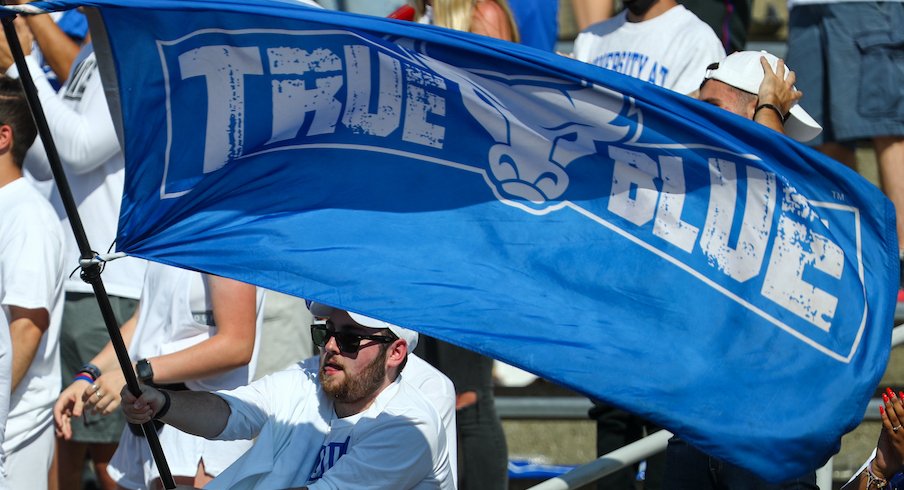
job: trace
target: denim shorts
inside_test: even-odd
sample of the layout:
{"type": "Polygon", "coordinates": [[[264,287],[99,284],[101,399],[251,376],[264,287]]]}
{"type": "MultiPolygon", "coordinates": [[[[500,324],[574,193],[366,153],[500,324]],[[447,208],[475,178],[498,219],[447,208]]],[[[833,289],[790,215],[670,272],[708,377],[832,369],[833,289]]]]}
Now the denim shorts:
{"type": "Polygon", "coordinates": [[[790,13],[787,64],[797,75],[796,87],[804,92],[800,103],[824,128],[822,134],[808,144],[816,145],[826,142],[848,142],[879,136],[904,136],[904,28],[904,1],[864,2],[857,1],[794,6],[790,13]]]}

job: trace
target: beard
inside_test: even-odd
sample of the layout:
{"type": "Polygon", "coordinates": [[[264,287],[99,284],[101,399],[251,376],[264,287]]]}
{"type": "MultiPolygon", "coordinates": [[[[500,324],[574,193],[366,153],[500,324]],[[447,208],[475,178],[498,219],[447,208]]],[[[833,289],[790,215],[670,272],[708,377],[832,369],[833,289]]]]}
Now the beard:
{"type": "Polygon", "coordinates": [[[363,399],[373,394],[382,384],[386,376],[385,360],[388,349],[381,346],[382,353],[378,356],[356,376],[350,376],[344,371],[345,375],[342,380],[325,376],[322,366],[319,375],[322,388],[326,394],[343,403],[352,403],[363,399]]]}
{"type": "Polygon", "coordinates": [[[629,0],[623,2],[626,8],[633,14],[637,16],[641,16],[647,12],[658,0],[629,0]]]}

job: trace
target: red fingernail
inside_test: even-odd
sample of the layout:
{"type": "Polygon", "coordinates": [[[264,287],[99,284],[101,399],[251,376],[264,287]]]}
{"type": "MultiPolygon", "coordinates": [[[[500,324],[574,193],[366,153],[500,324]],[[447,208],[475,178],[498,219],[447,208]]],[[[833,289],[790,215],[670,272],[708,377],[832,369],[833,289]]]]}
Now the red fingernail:
{"type": "Polygon", "coordinates": [[[889,402],[889,398],[887,394],[883,393],[883,399],[885,403],[887,403],[889,402]]]}
{"type": "Polygon", "coordinates": [[[880,414],[884,415],[885,411],[883,406],[880,405],[879,408],[880,414]]]}
{"type": "Polygon", "coordinates": [[[893,391],[889,388],[891,387],[887,387],[886,389],[886,393],[890,395],[891,396],[893,395],[893,391]]]}
{"type": "Polygon", "coordinates": [[[904,400],[904,391],[900,391],[899,393],[899,397],[903,400],[904,400]]]}

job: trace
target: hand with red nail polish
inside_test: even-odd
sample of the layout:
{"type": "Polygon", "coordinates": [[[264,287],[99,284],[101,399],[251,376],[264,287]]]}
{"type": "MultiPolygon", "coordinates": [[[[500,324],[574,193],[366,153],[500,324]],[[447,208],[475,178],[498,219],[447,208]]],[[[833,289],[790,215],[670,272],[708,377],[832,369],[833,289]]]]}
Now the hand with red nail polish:
{"type": "MultiPolygon", "coordinates": [[[[888,387],[882,394],[883,405],[878,406],[883,426],[878,440],[875,457],[868,462],[873,475],[878,478],[888,481],[896,474],[904,471],[904,391],[897,393],[888,387]]],[[[867,487],[869,479],[865,470],[863,473],[844,486],[841,490],[869,490],[867,487]]],[[[875,481],[873,487],[877,486],[875,481]]]]}

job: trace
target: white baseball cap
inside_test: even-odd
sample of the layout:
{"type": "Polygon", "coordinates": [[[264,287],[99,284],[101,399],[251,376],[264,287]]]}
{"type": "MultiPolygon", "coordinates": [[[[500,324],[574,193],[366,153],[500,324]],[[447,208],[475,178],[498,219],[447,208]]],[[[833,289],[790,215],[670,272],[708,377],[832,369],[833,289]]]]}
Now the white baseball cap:
{"type": "MultiPolygon", "coordinates": [[[[741,90],[757,95],[764,77],[764,72],[759,57],[765,57],[775,72],[779,58],[765,51],[739,51],[728,56],[721,61],[710,66],[705,73],[704,80],[715,79],[741,90]]],[[[790,110],[784,125],[785,132],[789,137],[802,142],[815,138],[823,129],[799,104],[795,104],[790,110]]],[[[785,78],[791,70],[786,66],[785,78]]]]}
{"type": "MultiPolygon", "coordinates": [[[[412,330],[346,310],[352,320],[361,325],[366,327],[380,329],[388,329],[400,339],[405,340],[408,347],[408,352],[413,352],[417,345],[418,341],[418,333],[412,330]]],[[[323,318],[329,318],[336,309],[328,305],[311,301],[306,301],[309,310],[313,316],[323,318]]]]}

